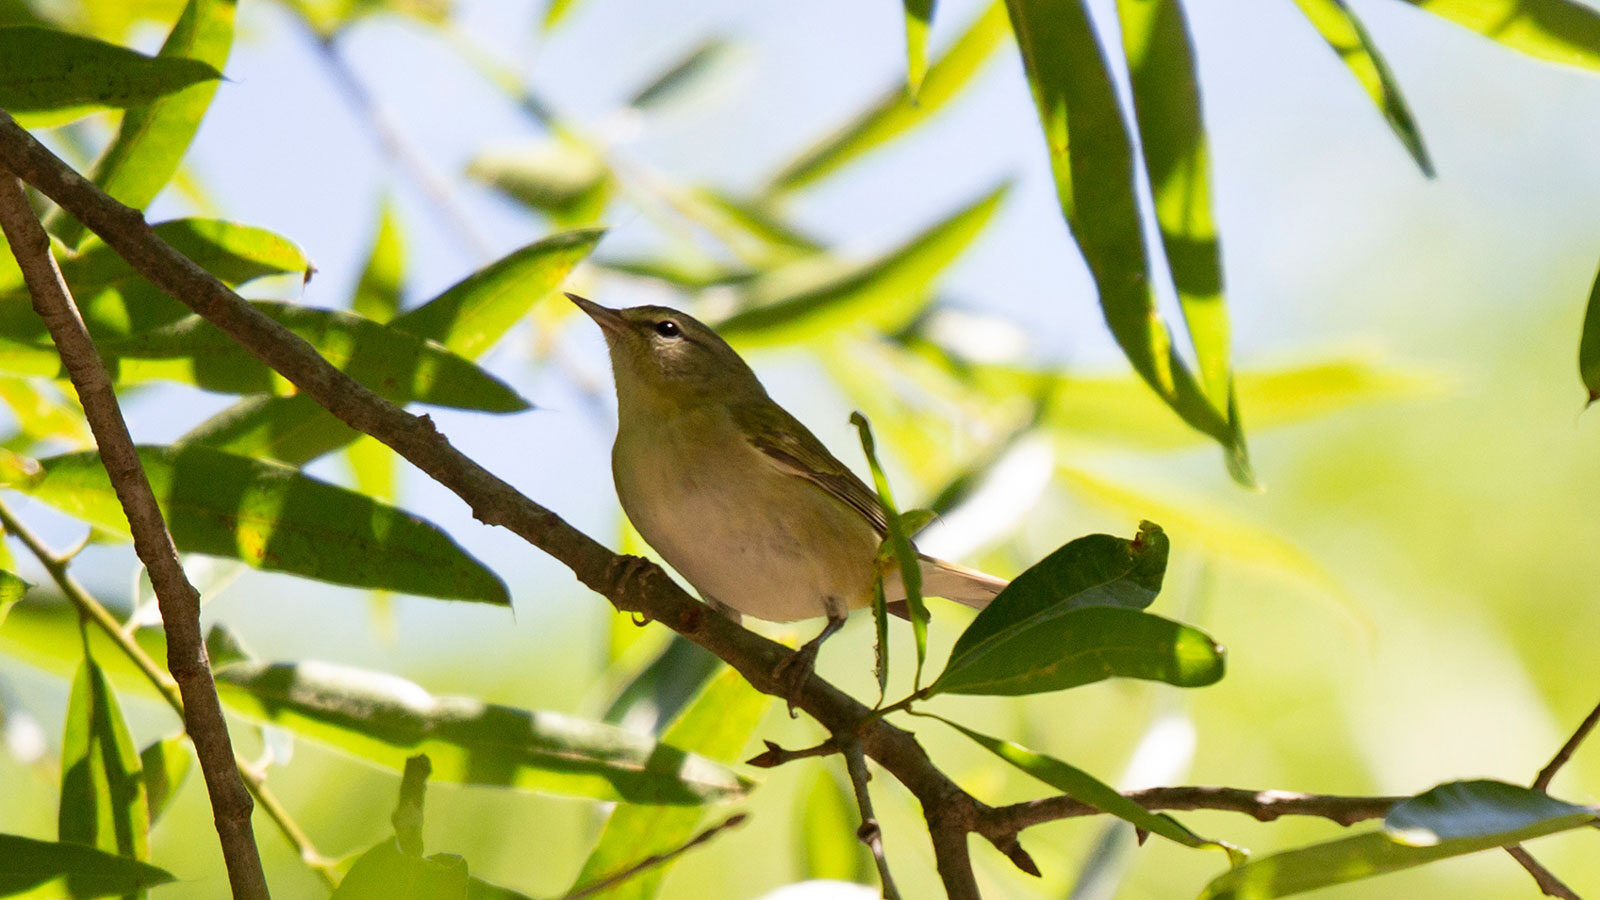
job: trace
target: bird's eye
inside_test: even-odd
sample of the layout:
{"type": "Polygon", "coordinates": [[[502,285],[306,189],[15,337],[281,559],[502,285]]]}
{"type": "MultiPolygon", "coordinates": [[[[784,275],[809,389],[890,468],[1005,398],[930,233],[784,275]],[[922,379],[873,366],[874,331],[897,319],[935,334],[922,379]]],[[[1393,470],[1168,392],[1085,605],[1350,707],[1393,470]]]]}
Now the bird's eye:
{"type": "Polygon", "coordinates": [[[655,323],[654,330],[661,336],[667,338],[675,338],[680,336],[681,330],[678,324],[671,320],[663,320],[655,323]]]}

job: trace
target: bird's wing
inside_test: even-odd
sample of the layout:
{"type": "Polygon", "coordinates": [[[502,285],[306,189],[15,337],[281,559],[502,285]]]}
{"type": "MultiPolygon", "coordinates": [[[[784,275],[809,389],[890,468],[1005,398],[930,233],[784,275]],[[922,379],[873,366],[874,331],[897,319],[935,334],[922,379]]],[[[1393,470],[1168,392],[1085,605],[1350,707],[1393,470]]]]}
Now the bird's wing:
{"type": "Polygon", "coordinates": [[[881,536],[887,532],[886,518],[877,496],[847,467],[829,452],[823,444],[795,418],[776,404],[767,402],[735,405],[730,410],[741,432],[751,444],[784,471],[811,482],[863,515],[881,536]]]}

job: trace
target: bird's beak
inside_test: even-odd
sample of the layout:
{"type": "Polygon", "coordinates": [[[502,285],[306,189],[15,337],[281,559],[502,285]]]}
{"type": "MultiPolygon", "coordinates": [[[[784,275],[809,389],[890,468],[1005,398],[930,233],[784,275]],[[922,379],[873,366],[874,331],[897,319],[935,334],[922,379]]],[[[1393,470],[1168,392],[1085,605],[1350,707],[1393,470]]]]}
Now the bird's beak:
{"type": "Polygon", "coordinates": [[[618,311],[600,305],[581,296],[568,292],[564,295],[575,304],[604,330],[611,333],[620,334],[626,330],[626,320],[618,311]]]}

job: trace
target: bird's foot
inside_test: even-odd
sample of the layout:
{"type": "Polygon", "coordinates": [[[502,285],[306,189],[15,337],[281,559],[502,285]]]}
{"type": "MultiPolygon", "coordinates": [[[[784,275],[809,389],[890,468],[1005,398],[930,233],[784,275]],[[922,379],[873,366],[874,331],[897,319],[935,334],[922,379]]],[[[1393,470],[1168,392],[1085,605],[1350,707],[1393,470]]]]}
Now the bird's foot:
{"type": "Polygon", "coordinates": [[[608,566],[607,579],[617,589],[612,596],[613,605],[620,611],[628,612],[636,625],[643,626],[651,620],[631,599],[635,592],[641,590],[646,574],[655,567],[651,561],[643,557],[623,554],[615,556],[608,566]]]}
{"type": "Polygon", "coordinates": [[[774,677],[780,683],[791,719],[797,717],[796,706],[814,670],[816,661],[822,644],[843,626],[845,618],[830,615],[822,632],[804,644],[795,652],[781,661],[774,671],[774,677]]]}

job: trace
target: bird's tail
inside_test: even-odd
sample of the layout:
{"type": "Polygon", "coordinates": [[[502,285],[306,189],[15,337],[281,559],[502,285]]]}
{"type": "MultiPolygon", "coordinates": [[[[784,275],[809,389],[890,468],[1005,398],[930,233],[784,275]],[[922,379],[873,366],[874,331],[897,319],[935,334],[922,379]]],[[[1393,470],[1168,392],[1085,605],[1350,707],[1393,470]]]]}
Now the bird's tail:
{"type": "MultiPolygon", "coordinates": [[[[1009,582],[982,572],[928,556],[919,556],[923,595],[945,598],[976,609],[985,608],[1009,582]]],[[[905,604],[905,590],[897,568],[892,568],[885,580],[885,595],[890,604],[905,604]]]]}

